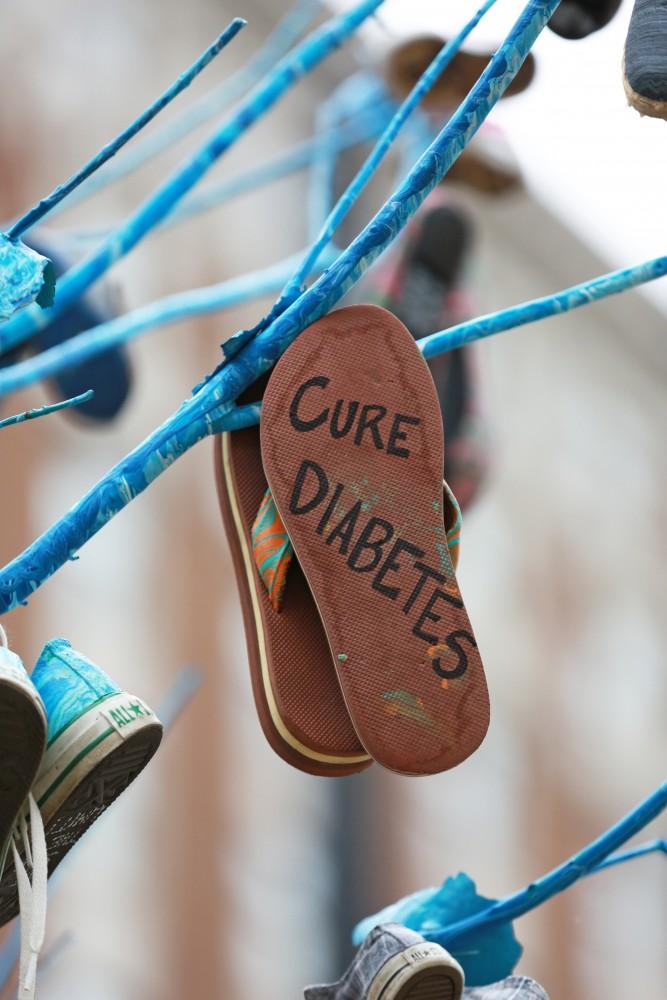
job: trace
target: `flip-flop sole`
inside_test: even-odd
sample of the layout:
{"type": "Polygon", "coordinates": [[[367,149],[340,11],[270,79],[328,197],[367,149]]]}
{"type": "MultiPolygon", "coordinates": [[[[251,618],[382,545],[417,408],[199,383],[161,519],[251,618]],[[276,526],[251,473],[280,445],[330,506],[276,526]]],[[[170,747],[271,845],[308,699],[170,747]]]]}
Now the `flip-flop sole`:
{"type": "Polygon", "coordinates": [[[489,717],[488,693],[478,650],[449,557],[443,514],[442,474],[444,445],[441,415],[432,377],[409,331],[387,311],[375,306],[355,306],[333,312],[302,333],[277,363],[264,394],[261,428],[262,457],[269,486],[319,610],[350,716],[363,746],[381,765],[405,774],[432,774],[459,764],[477,748],[486,733],[489,717]]]}
{"type": "Polygon", "coordinates": [[[232,556],[241,600],[254,701],[264,734],[274,751],[289,764],[308,773],[324,776],[339,776],[363,770],[372,760],[360,744],[347,712],[336,677],[327,640],[312,596],[296,560],[290,567],[282,610],[278,612],[273,608],[252,558],[251,527],[266,489],[266,481],[262,467],[258,428],[251,428],[215,438],[215,467],[219,501],[232,556]]]}
{"type": "MultiPolygon", "coordinates": [[[[148,763],[158,749],[164,728],[153,712],[138,699],[124,692],[106,699],[87,712],[53,741],[47,749],[33,792],[44,821],[50,875],[95,821],[132,782],[148,763]]],[[[8,861],[0,886],[0,926],[18,914],[19,907],[14,865],[8,861]]]]}

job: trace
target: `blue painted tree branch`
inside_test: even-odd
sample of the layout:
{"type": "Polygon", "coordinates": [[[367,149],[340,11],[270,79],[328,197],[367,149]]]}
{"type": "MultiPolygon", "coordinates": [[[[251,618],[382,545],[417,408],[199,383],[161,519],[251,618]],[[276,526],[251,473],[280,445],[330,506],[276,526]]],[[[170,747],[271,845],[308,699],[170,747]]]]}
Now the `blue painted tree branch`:
{"type": "MultiPolygon", "coordinates": [[[[282,179],[309,166],[328,154],[328,143],[333,142],[338,152],[375,137],[384,127],[393,107],[393,102],[386,101],[381,106],[375,106],[346,125],[332,130],[325,136],[312,138],[293,145],[289,150],[267,160],[228,179],[207,186],[185,198],[161,224],[159,228],[164,229],[187,220],[192,217],[272,182],[282,179]]],[[[110,226],[92,229],[67,230],[66,237],[80,241],[97,241],[108,235],[110,226]]]]}
{"type": "Polygon", "coordinates": [[[347,13],[328,22],[311,35],[277,66],[271,74],[181,168],[174,173],[117,229],[82,263],[69,271],[59,282],[53,307],[47,311],[31,305],[0,328],[0,353],[26,340],[38,329],[44,326],[83,293],[115,263],[129,252],[152,230],[156,227],[226,151],[293,86],[344,42],[381,4],[384,0],[363,0],[347,13]]]}
{"type": "Polygon", "coordinates": [[[176,79],[166,91],[162,94],[125,129],[105,146],[75,174],[29,210],[11,226],[8,235],[10,239],[17,239],[43,219],[51,210],[108,161],[128,142],[162,111],[178,95],[187,88],[240,31],[248,23],[240,18],[235,18],[227,27],[193,64],[176,79]]]}
{"type": "Polygon", "coordinates": [[[328,312],[397,235],[463,149],[518,72],[531,47],[558,4],[558,0],[531,0],[469,95],[402,184],[345,252],[294,304],[242,349],[233,361],[214,372],[174,414],[114,468],[65,515],[0,573],[0,611],[5,612],[22,603],[87,541],[178,458],[205,436],[220,431],[236,397],[270,367],[303,329],[328,312]]]}
{"type": "Polygon", "coordinates": [[[659,838],[652,841],[647,842],[625,851],[619,851],[612,854],[589,871],[587,875],[595,874],[601,871],[653,853],[660,853],[667,856],[667,840],[663,838],[659,838]]]}
{"type": "Polygon", "coordinates": [[[421,339],[418,344],[425,358],[431,358],[468,343],[552,316],[558,315],[667,275],[667,256],[661,256],[635,266],[621,269],[578,284],[557,293],[533,300],[459,324],[450,328],[421,339]]]}
{"type": "MultiPolygon", "coordinates": [[[[139,308],[129,313],[98,325],[21,362],[0,369],[0,398],[43,379],[51,377],[109,349],[144,334],[157,327],[225,309],[264,295],[276,293],[281,289],[302,255],[297,254],[272,266],[213,285],[177,293],[139,308]]],[[[325,266],[336,256],[332,253],[321,264],[325,266]]]]}
{"type": "Polygon", "coordinates": [[[215,117],[243,96],[286,55],[321,8],[321,0],[300,0],[279,23],[259,51],[239,71],[193,103],[177,117],[154,131],[150,136],[146,136],[120,159],[110,164],[87,182],[62,207],[69,208],[107,186],[131,174],[148,161],[172,146],[195,129],[215,117]]]}
{"type": "Polygon", "coordinates": [[[31,409],[0,420],[0,429],[27,421],[40,418],[65,409],[76,407],[90,400],[94,395],[94,390],[91,389],[77,396],[52,404],[45,405],[41,407],[31,409]]]}
{"type": "Polygon", "coordinates": [[[458,52],[466,39],[482,18],[497,0],[486,0],[483,4],[452,40],[443,46],[402,103],[359,170],[349,184],[324,222],[313,244],[285,288],[271,315],[277,315],[301,293],[305,280],[312,270],[324,248],[329,242],[373,176],[411,114],[432,88],[458,52]]]}
{"type": "Polygon", "coordinates": [[[484,928],[498,923],[511,921],[529,912],[569,887],[580,878],[588,873],[660,814],[667,806],[667,781],[660,786],[630,813],[582,850],[575,854],[566,862],[518,892],[496,903],[487,909],[467,919],[445,928],[431,937],[446,947],[462,943],[468,937],[484,928]]]}

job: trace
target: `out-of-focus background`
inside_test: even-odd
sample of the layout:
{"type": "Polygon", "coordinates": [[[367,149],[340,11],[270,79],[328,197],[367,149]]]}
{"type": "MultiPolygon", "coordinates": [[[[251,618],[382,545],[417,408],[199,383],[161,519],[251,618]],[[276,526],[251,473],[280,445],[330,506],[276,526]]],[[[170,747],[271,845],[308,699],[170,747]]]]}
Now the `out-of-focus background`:
{"type": "MultiPolygon", "coordinates": [[[[252,702],[239,603],[217,506],[210,441],[186,455],[6,622],[12,646],[31,666],[46,639],[62,634],[131,690],[155,706],[185,663],[199,666],[204,685],[146,772],[89,834],[51,886],[48,942],[71,935],[39,978],[43,1000],[180,1000],[184,997],[293,1000],[307,983],[337,977],[350,957],[349,934],[355,920],[400,895],[466,870],[486,896],[506,895],[558,863],[620,817],[663,778],[665,755],[666,360],[664,290],[647,297],[634,293],[492,339],[479,352],[494,454],[489,482],[465,518],[460,577],[487,671],[493,720],[483,748],[454,772],[416,781],[373,769],[352,779],[324,780],[297,773],[272,754],[262,736],[252,702]]],[[[625,106],[620,73],[622,41],[630,10],[627,2],[611,26],[587,42],[566,43],[545,32],[535,48],[539,71],[534,85],[496,114],[525,171],[526,189],[502,200],[454,190],[477,222],[476,258],[470,285],[479,313],[540,295],[617,266],[664,252],[666,124],[641,120],[625,106]]],[[[285,11],[277,0],[192,0],[116,0],[114,4],[25,0],[4,8],[0,48],[0,217],[15,215],[66,177],[156,95],[238,13],[250,25],[179,102],[180,107],[245,63],[285,11]]],[[[117,422],[101,429],[60,416],[2,431],[0,559],[12,558],[173,410],[220,357],[219,342],[262,316],[267,300],[154,332],[131,346],[135,380],[132,398],[117,422]]],[[[664,861],[654,857],[587,879],[516,925],[525,950],[518,969],[542,982],[554,1000],[660,1000],[667,981],[664,861]]],[[[149,239],[114,271],[128,307],[268,265],[306,244],[305,177],[298,174],[149,239]]],[[[215,167],[215,177],[232,176],[311,133],[317,104],[360,60],[373,67],[394,42],[424,28],[447,33],[472,11],[472,3],[452,3],[444,22],[436,4],[387,0],[382,29],[366,32],[295,90],[215,167]]],[[[104,224],[123,218],[196,144],[206,128],[132,176],[53,222],[54,227],[104,224]]],[[[11,398],[6,414],[48,400],[41,385],[11,398]]],[[[357,227],[390,191],[378,182],[354,218],[357,227]]],[[[500,1],[493,25],[499,42],[518,6],[500,1]]]]}

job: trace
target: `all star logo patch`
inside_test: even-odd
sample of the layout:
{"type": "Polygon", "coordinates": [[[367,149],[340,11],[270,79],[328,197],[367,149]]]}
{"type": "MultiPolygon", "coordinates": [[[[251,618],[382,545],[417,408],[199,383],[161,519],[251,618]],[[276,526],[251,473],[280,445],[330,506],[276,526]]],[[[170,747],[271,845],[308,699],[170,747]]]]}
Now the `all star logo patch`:
{"type": "Polygon", "coordinates": [[[150,717],[153,715],[152,711],[142,702],[138,699],[128,699],[127,701],[102,712],[104,716],[118,732],[140,719],[150,717]]]}

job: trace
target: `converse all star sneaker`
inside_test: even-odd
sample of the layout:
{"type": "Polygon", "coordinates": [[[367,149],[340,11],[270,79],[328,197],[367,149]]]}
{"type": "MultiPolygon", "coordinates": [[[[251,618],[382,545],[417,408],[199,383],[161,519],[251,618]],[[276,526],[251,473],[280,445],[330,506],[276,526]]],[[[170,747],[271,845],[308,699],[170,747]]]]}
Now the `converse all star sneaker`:
{"type": "Polygon", "coordinates": [[[464,980],[463,969],[441,945],[426,941],[421,935],[400,925],[391,923],[377,926],[368,934],[348,969],[339,981],[330,985],[307,987],[304,993],[305,1000],[437,1000],[458,1000],[462,995],[464,980]]]}
{"type": "MultiPolygon", "coordinates": [[[[123,691],[99,668],[63,639],[54,639],[46,644],[32,673],[32,682],[45,707],[48,723],[47,746],[32,789],[35,807],[20,819],[31,835],[36,821],[43,823],[49,875],[99,816],[131,783],[144,768],[161,743],[163,727],[151,709],[140,699],[123,691]]],[[[21,891],[21,872],[16,867],[8,861],[0,885],[0,926],[18,914],[21,891]]],[[[36,872],[31,860],[30,837],[24,837],[19,849],[20,859],[36,872]]],[[[37,894],[33,878],[33,909],[37,894]]]]}

